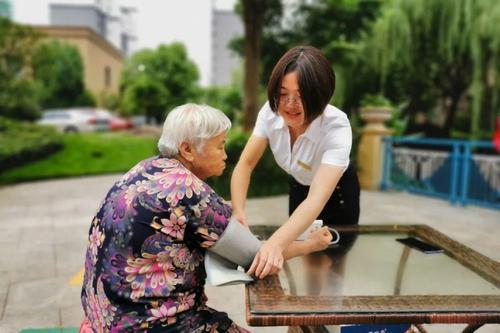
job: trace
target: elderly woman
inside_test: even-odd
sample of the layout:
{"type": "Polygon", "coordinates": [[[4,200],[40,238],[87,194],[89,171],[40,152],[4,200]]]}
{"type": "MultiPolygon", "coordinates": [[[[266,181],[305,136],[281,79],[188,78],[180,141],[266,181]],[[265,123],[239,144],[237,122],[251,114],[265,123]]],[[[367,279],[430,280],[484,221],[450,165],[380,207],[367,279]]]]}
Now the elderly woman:
{"type": "MultiPolygon", "coordinates": [[[[86,324],[93,332],[247,332],[231,321],[226,314],[207,307],[204,287],[206,275],[203,263],[206,250],[216,244],[230,222],[231,207],[203,181],[208,177],[221,175],[225,167],[226,154],[224,147],[227,132],[231,125],[229,119],[220,111],[207,106],[187,104],[178,107],[169,113],[163,128],[163,132],[158,144],[160,155],[141,161],[122,177],[109,191],[92,222],[89,234],[89,244],[86,254],[82,301],[86,317],[86,324]]],[[[325,230],[314,233],[306,242],[295,242],[286,250],[284,256],[288,257],[324,249],[332,237],[325,230]]]]}

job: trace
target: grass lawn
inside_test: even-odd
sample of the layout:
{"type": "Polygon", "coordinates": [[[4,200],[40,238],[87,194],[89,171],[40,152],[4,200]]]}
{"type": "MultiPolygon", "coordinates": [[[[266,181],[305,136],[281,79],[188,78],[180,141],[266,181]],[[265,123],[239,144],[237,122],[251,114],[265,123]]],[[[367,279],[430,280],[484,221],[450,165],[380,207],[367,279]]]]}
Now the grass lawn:
{"type": "Polygon", "coordinates": [[[86,134],[68,134],[64,136],[64,148],[45,159],[35,161],[7,171],[0,173],[0,184],[7,184],[33,180],[64,177],[111,173],[121,173],[126,171],[143,159],[157,154],[157,138],[133,135],[124,133],[90,133],[86,134]]]}

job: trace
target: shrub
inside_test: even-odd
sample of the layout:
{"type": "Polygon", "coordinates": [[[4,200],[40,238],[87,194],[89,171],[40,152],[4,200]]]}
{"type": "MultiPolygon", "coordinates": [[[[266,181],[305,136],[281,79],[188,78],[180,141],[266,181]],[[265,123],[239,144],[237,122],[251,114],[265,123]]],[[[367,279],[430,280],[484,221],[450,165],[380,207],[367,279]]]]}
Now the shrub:
{"type": "Polygon", "coordinates": [[[53,128],[17,122],[0,117],[0,172],[4,171],[8,169],[48,155],[58,150],[63,147],[62,136],[53,128]]]}
{"type": "Polygon", "coordinates": [[[96,99],[92,92],[88,90],[84,90],[78,97],[75,101],[75,105],[80,106],[95,107],[97,104],[96,99]]]}
{"type": "Polygon", "coordinates": [[[377,106],[378,107],[392,107],[392,104],[390,100],[389,100],[384,96],[380,94],[365,94],[362,99],[360,103],[362,107],[369,107],[367,106],[373,107],[377,106]]]}
{"type": "Polygon", "coordinates": [[[16,183],[35,180],[94,175],[114,173],[124,173],[140,161],[156,154],[156,138],[143,135],[133,135],[123,132],[103,132],[101,133],[84,133],[63,135],[64,148],[46,158],[35,161],[0,173],[0,184],[16,183]]]}
{"type": "Polygon", "coordinates": [[[234,125],[236,119],[236,115],[241,112],[242,104],[242,96],[241,92],[238,88],[234,86],[222,87],[214,86],[216,87],[209,87],[204,89],[200,98],[200,102],[211,106],[219,109],[224,112],[234,125]]]}

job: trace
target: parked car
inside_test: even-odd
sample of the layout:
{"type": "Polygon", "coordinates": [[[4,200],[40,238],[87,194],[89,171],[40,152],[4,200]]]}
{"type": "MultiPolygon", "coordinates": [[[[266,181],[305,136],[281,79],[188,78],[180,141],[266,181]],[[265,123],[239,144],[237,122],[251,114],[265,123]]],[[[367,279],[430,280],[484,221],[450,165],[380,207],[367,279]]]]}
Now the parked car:
{"type": "Polygon", "coordinates": [[[96,130],[109,130],[113,131],[130,129],[134,127],[133,121],[118,116],[105,109],[99,108],[89,108],[84,110],[95,117],[94,122],[96,126],[96,130]]]}
{"type": "Polygon", "coordinates": [[[137,116],[132,116],[130,119],[130,121],[133,127],[141,127],[147,125],[146,117],[143,115],[135,115],[137,116]]]}
{"type": "Polygon", "coordinates": [[[79,108],[78,110],[86,114],[91,117],[91,122],[94,126],[94,130],[97,131],[108,131],[109,129],[109,112],[103,110],[101,114],[101,112],[97,112],[98,109],[92,108],[88,107],[90,108],[79,108]]]}
{"type": "Polygon", "coordinates": [[[75,132],[88,132],[95,131],[96,129],[95,115],[90,114],[77,109],[71,109],[67,110],[61,109],[56,109],[54,110],[48,110],[43,113],[42,118],[38,122],[39,124],[46,125],[50,125],[55,127],[61,131],[66,133],[75,132]]]}
{"type": "Polygon", "coordinates": [[[112,131],[130,129],[134,127],[134,123],[129,119],[116,116],[112,117],[114,118],[111,118],[109,126],[112,131]]]}

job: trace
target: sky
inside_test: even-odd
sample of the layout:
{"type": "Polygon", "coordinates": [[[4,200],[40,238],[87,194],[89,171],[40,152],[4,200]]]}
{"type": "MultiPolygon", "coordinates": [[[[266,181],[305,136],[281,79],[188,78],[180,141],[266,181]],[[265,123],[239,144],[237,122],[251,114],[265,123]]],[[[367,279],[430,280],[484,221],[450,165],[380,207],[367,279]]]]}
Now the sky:
{"type": "MultiPolygon", "coordinates": [[[[187,46],[188,55],[198,66],[200,73],[200,83],[208,86],[211,61],[211,9],[213,5],[216,9],[232,10],[236,0],[110,0],[116,4],[122,4],[136,7],[138,12],[134,15],[135,31],[137,39],[134,49],[149,48],[154,48],[163,43],[167,44],[176,41],[182,42],[187,46]]],[[[14,20],[20,23],[37,24],[49,24],[49,3],[65,3],[84,4],[93,3],[95,0],[12,0],[14,20]]]]}
{"type": "Polygon", "coordinates": [[[136,46],[140,49],[146,47],[150,48],[155,47],[160,43],[171,43],[175,41],[182,41],[187,47],[189,57],[196,62],[200,70],[202,85],[207,85],[209,81],[209,74],[211,54],[211,31],[210,27],[211,17],[211,7],[214,6],[218,9],[223,9],[232,10],[235,0],[215,0],[217,1],[205,0],[128,0],[128,3],[132,5],[138,9],[135,22],[138,39],[136,46]]]}

